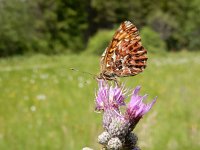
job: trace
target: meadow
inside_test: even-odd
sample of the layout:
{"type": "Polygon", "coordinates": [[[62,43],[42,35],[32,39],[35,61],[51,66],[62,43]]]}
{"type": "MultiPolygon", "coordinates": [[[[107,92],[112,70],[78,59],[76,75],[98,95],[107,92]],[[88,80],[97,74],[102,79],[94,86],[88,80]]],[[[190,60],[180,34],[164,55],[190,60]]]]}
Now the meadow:
{"type": "MultiPolygon", "coordinates": [[[[101,114],[94,112],[94,106],[95,92],[97,89],[97,83],[91,75],[77,71],[70,70],[70,68],[74,68],[95,74],[99,74],[99,57],[90,55],[68,55],[52,56],[37,55],[33,56],[21,56],[4,59],[0,59],[0,150],[79,150],[85,146],[89,146],[95,150],[100,149],[100,145],[97,144],[97,136],[102,132],[101,114]]],[[[124,78],[120,80],[125,83],[127,88],[132,89],[138,85],[142,85],[141,94],[149,94],[148,101],[152,100],[155,96],[159,96],[152,110],[140,121],[135,130],[139,138],[139,146],[144,150],[200,150],[200,65],[200,53],[194,52],[180,52],[178,53],[168,53],[160,55],[149,54],[148,66],[144,72],[134,77],[124,78]]]]}

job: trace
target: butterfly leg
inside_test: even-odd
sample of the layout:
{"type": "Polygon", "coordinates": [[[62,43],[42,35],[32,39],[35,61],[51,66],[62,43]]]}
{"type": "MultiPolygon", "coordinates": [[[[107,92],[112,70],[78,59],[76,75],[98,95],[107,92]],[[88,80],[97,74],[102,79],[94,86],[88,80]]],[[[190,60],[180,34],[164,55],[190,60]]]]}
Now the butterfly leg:
{"type": "Polygon", "coordinates": [[[113,79],[113,80],[117,86],[117,87],[121,87],[119,86],[121,85],[118,79],[116,78],[113,79]]]}

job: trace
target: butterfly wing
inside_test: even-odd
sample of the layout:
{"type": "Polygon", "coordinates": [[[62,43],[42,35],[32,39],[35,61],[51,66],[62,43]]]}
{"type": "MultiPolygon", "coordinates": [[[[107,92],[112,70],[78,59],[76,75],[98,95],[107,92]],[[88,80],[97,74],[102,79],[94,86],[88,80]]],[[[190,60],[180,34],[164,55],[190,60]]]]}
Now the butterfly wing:
{"type": "Polygon", "coordinates": [[[115,33],[112,40],[109,45],[105,50],[101,58],[101,73],[107,77],[119,77],[132,76],[136,75],[144,70],[146,66],[147,56],[146,57],[147,52],[142,45],[140,36],[138,30],[135,25],[134,25],[129,21],[124,21],[115,33]]]}

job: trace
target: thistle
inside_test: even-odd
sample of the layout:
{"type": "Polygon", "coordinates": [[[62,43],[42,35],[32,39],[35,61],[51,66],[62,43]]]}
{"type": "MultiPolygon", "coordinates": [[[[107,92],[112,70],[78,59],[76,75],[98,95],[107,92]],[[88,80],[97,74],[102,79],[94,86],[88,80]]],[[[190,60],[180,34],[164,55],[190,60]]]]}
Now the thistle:
{"type": "Polygon", "coordinates": [[[103,113],[103,124],[104,132],[99,135],[98,138],[98,142],[103,145],[103,148],[107,150],[121,150],[119,149],[128,150],[139,150],[139,147],[137,145],[137,140],[138,140],[137,136],[133,133],[132,132],[135,127],[139,121],[152,107],[156,101],[156,98],[151,102],[147,104],[143,103],[143,100],[146,99],[147,95],[141,96],[140,97],[139,92],[141,87],[137,86],[133,91],[131,95],[131,99],[129,103],[127,105],[125,102],[126,96],[128,92],[123,86],[120,87],[116,85],[114,87],[109,85],[106,81],[102,80],[99,80],[99,88],[96,95],[96,110],[98,111],[102,111],[103,113]],[[119,109],[122,107],[125,107],[125,112],[123,112],[119,109]]]}

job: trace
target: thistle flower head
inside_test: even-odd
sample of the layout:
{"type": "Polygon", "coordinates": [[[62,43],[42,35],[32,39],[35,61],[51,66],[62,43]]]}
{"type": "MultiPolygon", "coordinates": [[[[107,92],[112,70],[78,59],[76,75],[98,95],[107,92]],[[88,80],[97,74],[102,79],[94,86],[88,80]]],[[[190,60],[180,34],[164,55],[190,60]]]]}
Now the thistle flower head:
{"type": "Polygon", "coordinates": [[[124,98],[125,100],[125,94],[124,90],[116,85],[115,86],[115,87],[107,85],[109,84],[103,80],[99,80],[99,89],[96,96],[96,110],[103,110],[105,111],[107,109],[118,109],[120,106],[125,105],[124,98]]]}
{"type": "Polygon", "coordinates": [[[104,112],[103,123],[106,130],[112,121],[112,118],[118,118],[122,120],[125,120],[131,124],[132,124],[136,125],[138,121],[142,118],[144,114],[148,112],[156,101],[156,98],[151,102],[147,104],[144,103],[143,100],[146,99],[147,95],[146,93],[144,96],[139,95],[139,92],[141,87],[137,86],[133,91],[131,95],[131,99],[126,108],[125,114],[123,115],[120,111],[120,106],[125,105],[124,101],[126,97],[126,90],[123,90],[123,86],[121,87],[117,86],[117,85],[114,87],[109,85],[106,81],[102,80],[99,80],[99,88],[96,97],[96,110],[100,111],[101,110],[105,111],[104,112]]]}
{"type": "Polygon", "coordinates": [[[137,86],[133,92],[131,98],[130,102],[128,104],[126,112],[126,117],[128,117],[130,121],[138,122],[142,117],[142,116],[150,110],[155,102],[157,97],[151,102],[147,104],[143,103],[143,100],[146,99],[147,95],[146,93],[144,96],[141,96],[137,93],[139,93],[141,87],[139,86],[137,86]]]}

